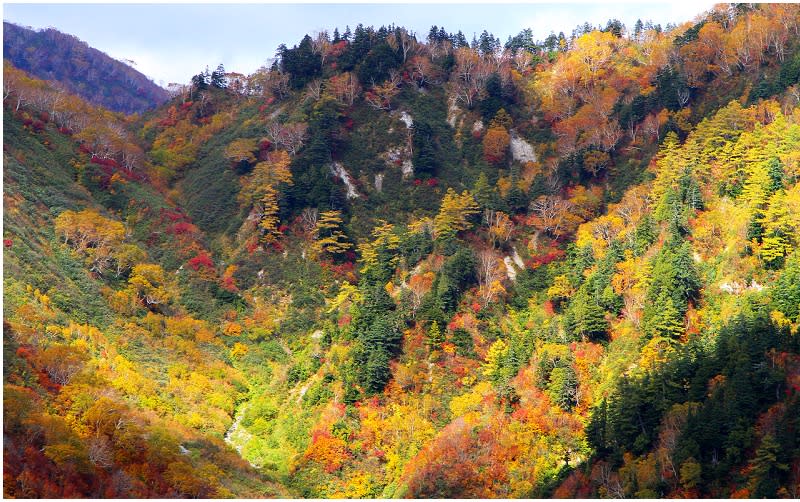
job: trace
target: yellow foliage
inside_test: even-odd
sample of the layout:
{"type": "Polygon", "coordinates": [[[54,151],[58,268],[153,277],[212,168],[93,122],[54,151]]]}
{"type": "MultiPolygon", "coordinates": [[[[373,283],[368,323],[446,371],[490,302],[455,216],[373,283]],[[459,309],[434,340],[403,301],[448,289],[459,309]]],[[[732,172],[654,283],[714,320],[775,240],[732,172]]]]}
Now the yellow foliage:
{"type": "Polygon", "coordinates": [[[327,211],[320,214],[315,226],[314,233],[315,237],[314,248],[315,252],[323,252],[334,255],[343,253],[353,246],[347,241],[344,233],[341,229],[342,224],[341,211],[333,211],[327,211]]]}
{"type": "Polygon", "coordinates": [[[460,196],[451,188],[449,188],[443,199],[439,212],[434,219],[434,232],[437,237],[448,234],[455,234],[461,231],[468,229],[471,225],[468,220],[469,217],[479,212],[479,207],[470,193],[465,190],[460,196]]]}
{"type": "Polygon", "coordinates": [[[553,299],[563,299],[570,298],[574,293],[574,289],[571,285],[566,275],[559,275],[554,278],[554,281],[552,286],[548,288],[547,293],[548,298],[553,299]]]}
{"type": "Polygon", "coordinates": [[[357,287],[348,282],[344,282],[340,287],[339,291],[336,297],[332,299],[326,299],[329,305],[327,313],[332,313],[339,309],[344,305],[357,304],[363,301],[363,295],[357,287]]]}
{"type": "Polygon", "coordinates": [[[510,347],[501,339],[497,339],[489,348],[484,366],[483,372],[484,376],[491,378],[496,378],[501,376],[500,373],[502,365],[502,361],[505,357],[510,347]]]}
{"type": "Polygon", "coordinates": [[[454,397],[448,405],[454,419],[465,415],[469,412],[480,412],[482,409],[482,402],[485,396],[491,392],[492,388],[489,382],[484,381],[476,385],[471,391],[460,396],[454,397]]]}
{"type": "Polygon", "coordinates": [[[230,357],[233,359],[238,359],[248,354],[248,346],[244,345],[237,341],[232,348],[230,352],[230,357]]]}
{"type": "Polygon", "coordinates": [[[669,360],[675,351],[672,340],[662,337],[657,337],[652,339],[642,348],[639,366],[643,371],[655,371],[664,363],[669,360]]]}

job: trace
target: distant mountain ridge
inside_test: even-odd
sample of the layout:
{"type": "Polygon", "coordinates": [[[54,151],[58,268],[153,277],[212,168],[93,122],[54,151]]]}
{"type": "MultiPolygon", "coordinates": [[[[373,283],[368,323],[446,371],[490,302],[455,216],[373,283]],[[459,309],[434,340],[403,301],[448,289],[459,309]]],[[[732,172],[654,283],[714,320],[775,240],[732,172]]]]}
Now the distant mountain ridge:
{"type": "Polygon", "coordinates": [[[36,31],[4,21],[3,48],[3,57],[19,68],[38,78],[60,82],[70,91],[97,105],[128,114],[141,112],[157,107],[169,98],[168,92],[154,83],[144,74],[96,49],[74,36],[62,33],[52,28],[36,31]]]}

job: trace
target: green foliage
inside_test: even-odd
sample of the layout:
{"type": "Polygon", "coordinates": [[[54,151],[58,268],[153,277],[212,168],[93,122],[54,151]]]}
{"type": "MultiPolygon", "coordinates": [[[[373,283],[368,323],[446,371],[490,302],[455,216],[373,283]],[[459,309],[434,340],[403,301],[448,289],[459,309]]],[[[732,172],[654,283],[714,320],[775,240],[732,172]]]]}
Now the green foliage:
{"type": "Polygon", "coordinates": [[[291,85],[296,89],[301,89],[309,82],[321,74],[322,65],[320,55],[314,52],[312,45],[312,40],[310,36],[306,35],[298,45],[289,50],[285,45],[281,45],[278,50],[281,69],[291,75],[291,85]]]}
{"type": "Polygon", "coordinates": [[[683,320],[687,307],[687,302],[695,299],[700,291],[701,283],[692,258],[690,245],[687,241],[679,245],[680,240],[673,239],[668,241],[653,261],[650,284],[647,293],[648,304],[645,306],[643,323],[645,332],[652,336],[676,337],[683,332],[683,320]]]}
{"type": "Polygon", "coordinates": [[[427,330],[426,336],[427,344],[430,350],[435,350],[439,348],[441,344],[445,340],[444,335],[440,330],[438,322],[432,321],[427,330]]]}
{"type": "Polygon", "coordinates": [[[587,283],[580,287],[571,301],[569,306],[565,314],[564,322],[565,328],[571,338],[596,341],[605,339],[608,324],[605,318],[605,312],[598,302],[596,298],[591,292],[591,284],[587,283]]]}
{"type": "Polygon", "coordinates": [[[436,291],[439,303],[445,312],[453,312],[456,310],[461,294],[467,289],[476,283],[477,279],[475,273],[475,258],[471,249],[462,247],[446,260],[439,274],[436,291]]]}
{"type": "Polygon", "coordinates": [[[462,328],[456,328],[451,335],[450,341],[455,345],[457,354],[466,357],[475,357],[474,344],[472,336],[468,331],[462,328]]]}
{"type": "Polygon", "coordinates": [[[775,309],[781,312],[794,323],[800,321],[800,255],[796,251],[787,259],[785,267],[779,276],[772,291],[772,300],[775,309]]]}

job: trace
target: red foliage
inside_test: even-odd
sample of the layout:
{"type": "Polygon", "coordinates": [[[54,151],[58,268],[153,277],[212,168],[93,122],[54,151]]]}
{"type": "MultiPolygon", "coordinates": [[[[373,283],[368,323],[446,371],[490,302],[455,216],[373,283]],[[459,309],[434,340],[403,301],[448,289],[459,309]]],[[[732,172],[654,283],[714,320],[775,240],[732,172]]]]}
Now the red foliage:
{"type": "Polygon", "coordinates": [[[100,165],[109,167],[118,168],[119,166],[116,160],[109,158],[100,158],[93,155],[90,161],[95,164],[99,164],[100,165]]]}
{"type": "Polygon", "coordinates": [[[246,246],[246,250],[247,250],[249,254],[253,254],[260,246],[259,242],[257,238],[252,238],[247,242],[246,246]]]}
{"type": "Polygon", "coordinates": [[[60,390],[61,386],[53,382],[50,378],[47,372],[42,369],[37,369],[35,362],[36,355],[33,347],[28,345],[19,346],[16,352],[17,356],[25,360],[36,375],[38,380],[39,385],[49,392],[54,393],[58,392],[60,390]]]}
{"type": "Polygon", "coordinates": [[[197,255],[193,258],[188,261],[188,266],[197,271],[202,267],[209,269],[213,269],[214,265],[212,260],[206,251],[202,251],[197,255]]]}
{"type": "Polygon", "coordinates": [[[221,287],[226,290],[230,292],[234,293],[238,292],[238,287],[236,286],[234,277],[230,276],[222,277],[221,283],[221,287]]]}
{"type": "Polygon", "coordinates": [[[478,302],[474,302],[471,307],[472,307],[473,312],[476,314],[480,312],[481,308],[480,304],[478,302]]]}
{"type": "Polygon", "coordinates": [[[260,151],[265,151],[269,149],[272,145],[272,144],[269,140],[265,139],[261,141],[260,141],[258,146],[260,151]]]}
{"type": "Polygon", "coordinates": [[[422,180],[418,179],[414,179],[413,184],[415,186],[420,186],[422,184],[422,180]]]}
{"type": "Polygon", "coordinates": [[[438,180],[435,178],[431,178],[427,180],[426,184],[430,187],[434,187],[438,185],[438,180]]]}
{"type": "Polygon", "coordinates": [[[581,470],[575,470],[569,475],[553,494],[553,498],[563,499],[564,498],[577,498],[581,499],[590,498],[592,489],[591,481],[581,470]]]}
{"type": "Polygon", "coordinates": [[[322,262],[321,265],[324,269],[329,271],[338,278],[342,278],[351,280],[355,280],[355,266],[353,262],[345,262],[341,264],[335,264],[331,262],[322,262]]]}
{"type": "Polygon", "coordinates": [[[344,125],[345,129],[349,131],[353,129],[354,125],[354,122],[352,118],[347,118],[344,123],[344,125]]]}
{"type": "Polygon", "coordinates": [[[3,242],[4,247],[9,248],[11,248],[13,244],[13,240],[11,239],[4,239],[3,242]]]}
{"type": "Polygon", "coordinates": [[[526,267],[533,269],[540,267],[538,266],[546,265],[552,262],[561,258],[565,255],[565,251],[558,249],[550,252],[542,255],[538,255],[532,258],[526,262],[526,267]]]}
{"type": "Polygon", "coordinates": [[[161,214],[162,222],[164,218],[166,218],[173,222],[181,220],[189,221],[188,217],[183,214],[178,207],[174,210],[162,208],[160,209],[161,214]]]}
{"type": "Polygon", "coordinates": [[[181,221],[174,224],[167,228],[167,233],[178,235],[192,234],[198,231],[196,226],[192,224],[185,221],[181,221]]]}
{"type": "Polygon", "coordinates": [[[527,217],[523,215],[512,215],[511,218],[515,225],[516,226],[522,226],[526,225],[527,221],[527,217]]]}
{"type": "Polygon", "coordinates": [[[337,323],[339,327],[343,327],[348,325],[351,323],[352,317],[348,314],[346,314],[339,318],[337,323]]]}
{"type": "Polygon", "coordinates": [[[546,300],[543,304],[543,306],[544,310],[547,315],[554,315],[555,311],[553,302],[550,300],[546,300]]]}

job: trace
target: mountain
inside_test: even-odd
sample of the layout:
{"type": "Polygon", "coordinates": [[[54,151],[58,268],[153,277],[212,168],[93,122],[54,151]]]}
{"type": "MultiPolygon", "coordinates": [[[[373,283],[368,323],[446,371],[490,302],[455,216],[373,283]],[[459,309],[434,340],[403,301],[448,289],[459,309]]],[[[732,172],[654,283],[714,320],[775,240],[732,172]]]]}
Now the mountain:
{"type": "Polygon", "coordinates": [[[717,6],[699,19],[666,29],[642,22],[629,31],[617,21],[536,42],[526,30],[503,44],[487,31],[470,46],[462,34],[433,26],[424,41],[401,27],[359,27],[280,46],[277,64],[248,75],[200,72],[166,104],[137,117],[111,113],[6,64],[4,74],[4,495],[19,497],[589,498],[796,498],[800,490],[800,285],[800,7],[790,4],[717,6]]]}
{"type": "Polygon", "coordinates": [[[142,73],[71,36],[51,28],[35,31],[7,22],[3,22],[3,48],[4,58],[10,61],[13,65],[39,79],[61,83],[69,92],[78,95],[96,105],[127,114],[144,112],[164,103],[168,98],[168,92],[154,83],[142,73]]]}

